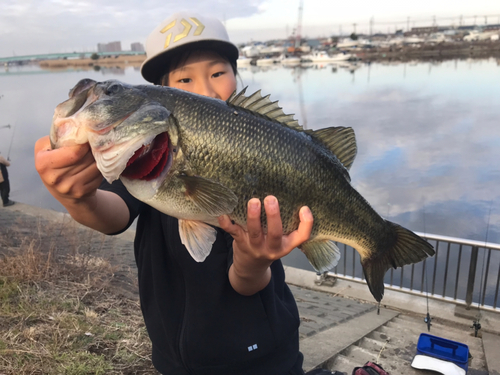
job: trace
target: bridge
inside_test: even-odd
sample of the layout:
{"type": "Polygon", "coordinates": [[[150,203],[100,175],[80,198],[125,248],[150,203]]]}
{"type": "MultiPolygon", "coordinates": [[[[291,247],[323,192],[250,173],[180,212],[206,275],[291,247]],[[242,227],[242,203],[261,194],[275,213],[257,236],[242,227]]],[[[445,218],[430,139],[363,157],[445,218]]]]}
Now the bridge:
{"type": "Polygon", "coordinates": [[[145,55],[145,52],[135,51],[121,51],[119,52],[83,52],[61,53],[38,54],[36,55],[14,56],[8,57],[0,57],[0,65],[5,65],[23,63],[34,61],[46,60],[67,59],[90,58],[93,54],[97,54],[100,57],[105,57],[123,55],[125,56],[130,55],[145,55]]]}

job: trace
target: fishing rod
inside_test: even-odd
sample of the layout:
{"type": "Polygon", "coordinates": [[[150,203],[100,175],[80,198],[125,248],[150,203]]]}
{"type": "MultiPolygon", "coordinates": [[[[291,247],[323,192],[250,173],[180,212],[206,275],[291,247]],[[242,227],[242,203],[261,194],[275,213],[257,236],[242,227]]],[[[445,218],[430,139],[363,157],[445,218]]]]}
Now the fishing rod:
{"type": "MultiPolygon", "coordinates": [[[[484,280],[484,285],[483,284],[484,271],[485,267],[486,252],[486,248],[488,239],[488,235],[490,223],[492,207],[494,202],[491,202],[489,212],[487,226],[486,230],[485,247],[484,249],[485,251],[483,258],[483,262],[481,275],[481,279],[479,291],[478,309],[478,313],[475,320],[474,319],[471,328],[473,328],[475,332],[475,336],[476,338],[481,327],[480,321],[481,317],[481,311],[480,307],[482,303],[482,299],[484,299],[483,292],[485,293],[486,285],[486,280],[484,280]]],[[[489,263],[489,256],[488,261],[489,263]]]]}
{"type": "Polygon", "coordinates": [[[7,156],[7,160],[10,161],[10,154],[13,141],[15,132],[15,127],[13,127],[13,132],[11,138],[9,147],[7,156]]]}
{"type": "MultiPolygon", "coordinates": [[[[427,269],[426,264],[427,258],[425,258],[423,264],[423,271],[425,274],[425,283],[426,297],[427,313],[425,319],[424,317],[424,322],[425,322],[427,326],[428,331],[429,333],[432,325],[432,318],[430,314],[429,306],[428,285],[427,269]]],[[[424,197],[423,210],[423,224],[424,236],[426,232],[426,220],[425,222],[426,214],[425,199],[424,197]]]]}

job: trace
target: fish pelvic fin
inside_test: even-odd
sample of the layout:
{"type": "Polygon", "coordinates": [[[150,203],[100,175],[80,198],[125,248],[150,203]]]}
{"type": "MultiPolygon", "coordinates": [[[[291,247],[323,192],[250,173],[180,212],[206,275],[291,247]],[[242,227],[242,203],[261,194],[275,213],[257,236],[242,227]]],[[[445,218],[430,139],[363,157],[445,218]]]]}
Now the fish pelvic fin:
{"type": "Polygon", "coordinates": [[[198,176],[193,176],[181,175],[177,177],[181,179],[184,184],[186,196],[202,211],[214,217],[216,217],[231,213],[238,203],[238,199],[232,190],[217,182],[198,176]]]}
{"type": "Polygon", "coordinates": [[[179,231],[181,242],[185,246],[189,253],[196,262],[203,262],[210,253],[214,242],[215,242],[217,234],[216,229],[200,221],[186,220],[179,219],[179,231]]]}
{"type": "Polygon", "coordinates": [[[299,247],[304,253],[311,264],[318,272],[325,272],[333,268],[337,265],[340,258],[340,251],[334,241],[330,240],[311,240],[305,242],[299,247]]]}
{"type": "Polygon", "coordinates": [[[366,281],[371,292],[375,299],[380,302],[384,294],[384,278],[386,271],[392,267],[394,268],[401,267],[408,264],[418,263],[426,258],[435,254],[433,247],[425,240],[411,231],[396,224],[389,221],[385,221],[391,236],[396,240],[391,242],[393,244],[391,248],[378,249],[371,257],[362,258],[361,262],[366,281]]]}

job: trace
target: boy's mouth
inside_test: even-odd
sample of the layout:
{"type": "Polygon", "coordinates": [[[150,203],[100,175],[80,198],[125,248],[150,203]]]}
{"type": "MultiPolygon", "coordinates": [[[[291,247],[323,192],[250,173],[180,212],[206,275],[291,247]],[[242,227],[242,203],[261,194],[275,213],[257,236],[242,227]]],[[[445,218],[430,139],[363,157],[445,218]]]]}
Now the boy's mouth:
{"type": "Polygon", "coordinates": [[[139,179],[148,181],[157,178],[161,173],[167,163],[169,148],[168,149],[169,141],[168,133],[164,132],[155,137],[151,143],[147,145],[144,145],[136,151],[132,157],[128,161],[126,169],[123,171],[122,176],[132,179],[139,179]]]}

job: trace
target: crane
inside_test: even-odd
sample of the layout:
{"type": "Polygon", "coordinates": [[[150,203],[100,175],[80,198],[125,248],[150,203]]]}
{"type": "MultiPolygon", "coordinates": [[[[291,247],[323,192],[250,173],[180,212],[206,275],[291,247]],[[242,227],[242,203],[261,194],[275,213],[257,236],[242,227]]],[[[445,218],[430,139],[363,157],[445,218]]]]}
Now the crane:
{"type": "Polygon", "coordinates": [[[303,0],[299,0],[298,19],[297,27],[296,32],[295,48],[296,50],[300,48],[301,40],[302,19],[303,7],[303,0]]]}

